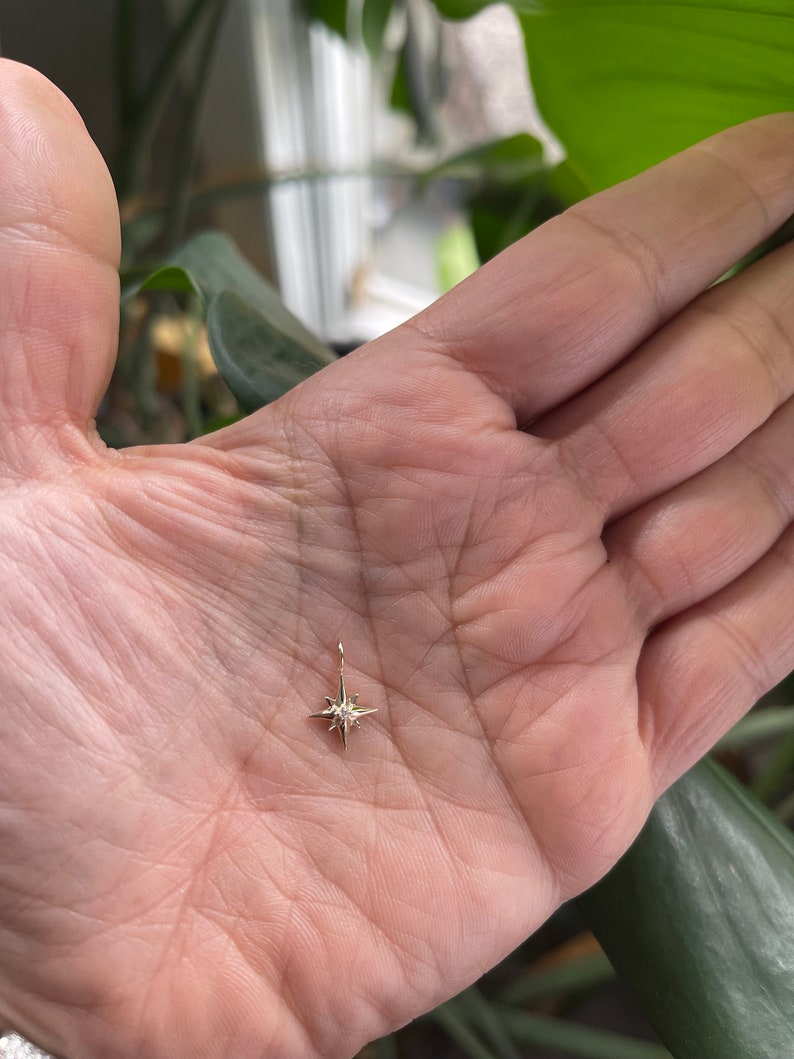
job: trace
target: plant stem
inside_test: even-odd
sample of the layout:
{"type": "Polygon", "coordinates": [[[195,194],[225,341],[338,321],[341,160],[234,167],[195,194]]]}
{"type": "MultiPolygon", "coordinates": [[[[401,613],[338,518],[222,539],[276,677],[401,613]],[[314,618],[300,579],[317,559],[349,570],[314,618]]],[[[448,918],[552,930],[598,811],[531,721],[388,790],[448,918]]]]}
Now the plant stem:
{"type": "Polygon", "coordinates": [[[753,711],[740,720],[723,736],[718,745],[720,749],[737,749],[758,741],[794,734],[794,706],[768,706],[753,711]]]}
{"type": "Polygon", "coordinates": [[[500,1059],[519,1059],[519,1054],[511,1038],[493,1005],[487,1000],[476,986],[472,986],[457,998],[471,1013],[472,1020],[477,1023],[500,1059]]]}
{"type": "Polygon", "coordinates": [[[136,96],[134,84],[134,0],[117,0],[116,5],[115,36],[116,60],[116,104],[118,129],[123,131],[134,118],[136,106],[136,96]]]}
{"type": "MultiPolygon", "coordinates": [[[[119,200],[123,200],[140,190],[143,180],[143,168],[148,158],[151,140],[162,113],[166,101],[176,82],[181,62],[193,40],[194,34],[207,8],[218,0],[194,0],[181,21],[169,38],[162,56],[142,98],[126,115],[122,138],[113,174],[119,200]]],[[[132,17],[135,6],[134,0],[120,0],[117,12],[117,33],[132,39],[132,17]]],[[[119,110],[132,102],[126,80],[130,73],[119,70],[117,79],[120,89],[124,82],[125,103],[119,100],[119,110]]],[[[129,52],[129,43],[117,40],[117,54],[120,58],[122,50],[129,52]]],[[[131,55],[125,54],[122,60],[125,66],[132,66],[131,55]]]]}
{"type": "Polygon", "coordinates": [[[450,1001],[433,1010],[429,1015],[444,1028],[449,1035],[471,1059],[497,1059],[494,1055],[479,1039],[455,1009],[454,1001],[450,1001]]]}
{"type": "Polygon", "coordinates": [[[227,0],[209,0],[208,7],[209,12],[208,22],[197,63],[192,93],[187,104],[176,154],[171,203],[165,230],[165,253],[174,251],[181,238],[189,205],[191,181],[195,159],[201,113],[209,80],[208,73],[217,42],[221,23],[226,10],[227,0]]]}
{"type": "Polygon", "coordinates": [[[562,1054],[590,1059],[671,1059],[670,1053],[661,1045],[635,1039],[611,1032],[593,1029],[570,1022],[522,1012],[507,1008],[499,1008],[499,1015],[515,1039],[529,1045],[558,1049],[562,1054]]]}

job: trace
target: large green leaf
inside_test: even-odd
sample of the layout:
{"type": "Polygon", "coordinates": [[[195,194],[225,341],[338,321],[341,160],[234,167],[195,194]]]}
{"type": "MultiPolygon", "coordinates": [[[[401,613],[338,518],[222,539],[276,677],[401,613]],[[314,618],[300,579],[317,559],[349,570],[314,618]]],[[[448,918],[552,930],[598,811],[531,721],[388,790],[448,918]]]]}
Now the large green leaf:
{"type": "Polygon", "coordinates": [[[687,0],[673,4],[640,0],[539,0],[521,13],[533,86],[540,110],[592,191],[626,178],[717,131],[760,115],[794,107],[794,6],[790,0],[687,0]]]}
{"type": "Polygon", "coordinates": [[[224,291],[233,291],[249,306],[259,312],[273,329],[283,333],[295,341],[299,346],[308,350],[323,364],[335,359],[333,353],[286,308],[277,290],[252,267],[229,237],[217,231],[206,231],[186,242],[171,258],[169,263],[183,268],[198,286],[206,302],[224,291]]]}
{"type": "Polygon", "coordinates": [[[722,768],[707,760],[689,772],[660,799],[639,839],[609,875],[579,900],[584,914],[622,978],[634,988],[651,1023],[676,1059],[783,1059],[794,1054],[794,836],[722,768]]]}
{"type": "Polygon", "coordinates": [[[313,353],[296,342],[287,334],[273,327],[270,321],[250,307],[241,296],[228,289],[216,295],[210,303],[207,316],[207,333],[210,346],[218,371],[244,411],[251,412],[280,397],[321,367],[313,353]]]}
{"type": "MultiPolygon", "coordinates": [[[[794,4],[789,0],[680,0],[674,4],[651,0],[510,0],[524,27],[531,79],[538,105],[548,125],[560,140],[589,192],[610,186],[717,131],[753,117],[794,108],[794,4]]],[[[464,19],[488,6],[488,0],[433,0],[442,15],[464,19]]]]}
{"type": "Polygon", "coordinates": [[[286,308],[277,292],[246,260],[228,236],[211,231],[197,235],[176,252],[165,265],[139,284],[125,290],[125,298],[139,291],[168,291],[194,293],[200,298],[207,316],[210,347],[220,374],[244,411],[250,412],[277,398],[301,381],[335,359],[335,355],[286,308]]]}
{"type": "MultiPolygon", "coordinates": [[[[498,1],[496,0],[433,0],[440,13],[446,18],[458,20],[466,19],[476,14],[484,8],[498,1]]],[[[535,8],[538,4],[538,0],[509,0],[510,4],[518,11],[535,8]]]]}

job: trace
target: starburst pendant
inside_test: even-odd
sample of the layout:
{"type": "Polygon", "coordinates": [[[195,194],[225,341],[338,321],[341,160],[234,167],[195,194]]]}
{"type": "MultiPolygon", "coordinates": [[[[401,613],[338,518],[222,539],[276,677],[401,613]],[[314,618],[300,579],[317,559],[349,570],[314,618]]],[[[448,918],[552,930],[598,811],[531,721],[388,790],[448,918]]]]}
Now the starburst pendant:
{"type": "Polygon", "coordinates": [[[309,715],[314,718],[322,718],[330,720],[329,731],[334,728],[338,728],[345,749],[347,749],[349,732],[352,726],[360,727],[358,717],[376,712],[377,708],[368,708],[357,705],[358,693],[348,697],[346,691],[344,681],[344,656],[343,643],[338,641],[338,689],[336,698],[325,697],[329,708],[309,715]]]}

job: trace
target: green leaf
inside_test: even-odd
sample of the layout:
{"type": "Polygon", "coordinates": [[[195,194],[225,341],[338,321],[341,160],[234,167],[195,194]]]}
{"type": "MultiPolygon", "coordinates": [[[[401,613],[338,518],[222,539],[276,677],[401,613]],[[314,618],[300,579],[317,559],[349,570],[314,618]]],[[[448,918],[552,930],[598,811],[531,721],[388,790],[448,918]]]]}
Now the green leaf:
{"type": "Polygon", "coordinates": [[[361,30],[364,43],[373,58],[377,59],[382,52],[385,33],[394,4],[394,0],[364,0],[361,18],[361,30]]]}
{"type": "Polygon", "coordinates": [[[194,294],[202,299],[202,291],[194,282],[191,276],[184,268],[167,264],[153,272],[142,281],[131,286],[126,286],[124,292],[124,300],[140,292],[154,292],[158,291],[190,294],[194,294]]]}
{"type": "Polygon", "coordinates": [[[205,308],[211,350],[220,374],[244,410],[251,411],[275,399],[299,382],[335,359],[335,354],[298,320],[284,305],[277,291],[258,274],[228,237],[217,232],[205,232],[194,237],[173,255],[168,263],[144,280],[125,289],[125,300],[139,291],[159,290],[197,294],[205,308]]]}
{"type": "Polygon", "coordinates": [[[323,23],[346,40],[348,24],[348,0],[303,0],[304,7],[309,18],[323,23]]]}
{"type": "Polygon", "coordinates": [[[445,94],[445,70],[443,36],[438,21],[428,16],[421,4],[403,3],[402,7],[405,15],[405,34],[403,44],[399,51],[391,88],[390,106],[409,114],[415,122],[417,142],[436,142],[439,130],[439,109],[445,94]]]}
{"type": "Polygon", "coordinates": [[[197,235],[182,246],[170,259],[170,263],[180,266],[188,272],[204,296],[205,301],[219,293],[229,290],[233,291],[263,316],[273,328],[283,332],[327,363],[336,359],[332,352],[286,308],[276,289],[263,278],[243,256],[230,238],[219,232],[208,231],[197,235]]]}
{"type": "Polygon", "coordinates": [[[580,175],[569,159],[564,159],[550,170],[547,180],[549,192],[556,196],[566,207],[580,201],[588,196],[589,192],[580,175]]]}
{"type": "Polygon", "coordinates": [[[405,48],[402,48],[399,53],[390,91],[389,104],[390,108],[409,115],[413,115],[413,103],[406,61],[405,48]]]}
{"type": "MultiPolygon", "coordinates": [[[[460,20],[469,18],[498,0],[432,0],[442,16],[455,20],[460,20]]],[[[524,10],[531,10],[538,5],[539,0],[511,0],[511,5],[519,11],[524,10]]]]}
{"type": "Polygon", "coordinates": [[[545,168],[543,158],[543,146],[537,139],[527,133],[519,133],[508,137],[478,145],[449,158],[428,170],[424,175],[424,180],[444,178],[462,179],[495,185],[511,184],[534,177],[545,168]]]}
{"type": "Polygon", "coordinates": [[[607,877],[578,900],[586,918],[620,975],[638,995],[646,1015],[676,1059],[779,1059],[792,1053],[794,997],[794,837],[766,809],[720,767],[706,760],[690,771],[659,800],[638,840],[607,877]]]}
{"type": "MultiPolygon", "coordinates": [[[[531,5],[514,2],[524,28],[532,82],[539,108],[591,191],[606,187],[634,174],[717,131],[762,114],[791,109],[794,98],[794,8],[789,0],[685,0],[671,5],[640,0],[545,0],[531,5]]],[[[479,5],[443,0],[438,7],[479,5]]]]}
{"type": "Polygon", "coordinates": [[[475,271],[480,265],[473,234],[471,228],[464,224],[458,223],[447,228],[437,242],[436,253],[439,287],[442,292],[449,290],[475,271]]]}
{"type": "Polygon", "coordinates": [[[545,174],[540,173],[535,179],[522,181],[511,186],[499,187],[485,187],[475,193],[469,204],[471,223],[480,260],[487,261],[563,209],[565,204],[550,192],[545,174]]]}
{"type": "Polygon", "coordinates": [[[309,350],[272,326],[271,322],[251,308],[239,295],[231,291],[223,291],[210,301],[207,317],[207,332],[213,356],[221,376],[244,411],[251,412],[278,398],[323,366],[309,350]]]}

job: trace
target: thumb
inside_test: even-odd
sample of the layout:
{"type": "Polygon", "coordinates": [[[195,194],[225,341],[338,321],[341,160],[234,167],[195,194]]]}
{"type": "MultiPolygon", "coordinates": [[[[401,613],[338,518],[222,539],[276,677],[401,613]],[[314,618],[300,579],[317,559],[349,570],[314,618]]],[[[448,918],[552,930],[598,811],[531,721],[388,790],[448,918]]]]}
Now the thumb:
{"type": "Polygon", "coordinates": [[[0,59],[0,421],[0,462],[7,471],[26,474],[49,463],[55,453],[74,454],[76,448],[84,448],[88,426],[104,392],[114,363],[118,334],[118,289],[119,221],[112,182],[103,161],[72,104],[40,74],[20,64],[0,59]]]}

